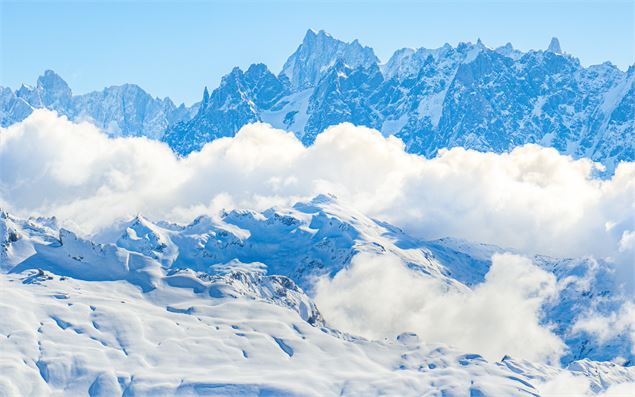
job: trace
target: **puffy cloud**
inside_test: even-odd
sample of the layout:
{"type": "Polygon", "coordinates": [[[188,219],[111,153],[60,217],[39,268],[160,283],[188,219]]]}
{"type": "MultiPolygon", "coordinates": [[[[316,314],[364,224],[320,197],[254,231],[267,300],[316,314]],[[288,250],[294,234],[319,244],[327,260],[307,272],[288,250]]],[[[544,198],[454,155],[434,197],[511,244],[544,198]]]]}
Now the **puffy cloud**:
{"type": "MultiPolygon", "coordinates": [[[[141,138],[110,139],[89,123],[75,124],[48,111],[38,110],[23,122],[0,130],[0,206],[20,215],[56,215],[62,223],[89,234],[119,219],[142,213],[152,218],[187,223],[200,214],[235,207],[263,209],[275,204],[285,205],[323,193],[335,194],[342,202],[374,217],[385,219],[423,238],[460,237],[528,252],[564,256],[605,256],[621,264],[619,278],[632,281],[635,250],[635,163],[621,163],[610,180],[593,177],[594,164],[586,159],[574,160],[553,150],[530,144],[502,154],[476,152],[459,148],[442,151],[433,160],[405,152],[402,141],[370,129],[344,124],[329,128],[306,148],[290,133],[262,124],[247,125],[233,138],[218,139],[185,158],[177,158],[165,144],[141,138]]],[[[539,307],[556,292],[553,278],[518,256],[497,256],[485,282],[473,290],[457,291],[412,272],[396,259],[357,256],[351,268],[320,284],[316,300],[331,323],[346,330],[375,338],[412,329],[428,340],[444,341],[498,360],[504,353],[536,360],[555,360],[562,351],[562,342],[539,322],[539,307]]],[[[633,333],[633,325],[620,319],[633,314],[632,310],[609,318],[584,317],[576,327],[606,338],[606,320],[616,329],[633,333]]]]}
{"type": "Polygon", "coordinates": [[[589,379],[582,375],[575,375],[570,372],[561,372],[545,382],[541,384],[536,383],[537,388],[541,396],[546,397],[581,396],[582,397],[630,397],[634,395],[635,391],[635,382],[627,382],[614,384],[602,391],[598,393],[593,390],[592,385],[589,379]]]}
{"type": "Polygon", "coordinates": [[[635,382],[626,382],[623,383],[612,385],[605,391],[596,396],[600,397],[627,397],[635,395],[635,382]]]}
{"type": "Polygon", "coordinates": [[[179,163],[169,148],[160,143],[142,138],[110,139],[89,123],[74,124],[49,112],[39,110],[22,123],[13,126],[0,132],[0,204],[18,212],[26,214],[30,212],[58,216],[63,220],[77,223],[87,231],[114,221],[113,219],[143,210],[148,205],[155,205],[174,189],[173,183],[181,179],[179,163]]]}
{"type": "Polygon", "coordinates": [[[591,389],[591,383],[585,376],[576,376],[569,372],[563,372],[556,375],[552,378],[541,384],[536,384],[538,391],[539,389],[540,396],[547,397],[578,396],[582,397],[585,396],[595,395],[591,389]]]}
{"type": "Polygon", "coordinates": [[[492,258],[493,262],[484,282],[473,289],[460,290],[450,287],[437,279],[422,275],[408,268],[397,257],[360,254],[353,258],[350,268],[340,271],[333,279],[323,278],[317,284],[315,300],[328,323],[342,330],[374,339],[394,336],[405,331],[412,331],[418,334],[422,340],[446,343],[466,351],[478,353],[491,360],[500,360],[506,354],[531,360],[556,363],[564,349],[564,344],[548,327],[540,323],[540,310],[543,302],[558,295],[555,277],[532,264],[529,259],[509,254],[497,254],[492,258]]]}
{"type": "Polygon", "coordinates": [[[346,124],[332,127],[320,135],[312,146],[306,148],[291,134],[260,123],[246,126],[233,138],[219,139],[206,145],[201,151],[179,160],[164,144],[140,138],[109,139],[89,123],[74,124],[49,112],[38,110],[23,122],[0,131],[0,205],[20,214],[57,215],[63,222],[73,222],[89,233],[120,218],[142,213],[154,218],[186,222],[202,212],[214,211],[224,206],[246,206],[259,209],[275,204],[286,204],[321,193],[333,193],[342,201],[372,216],[387,220],[424,238],[454,236],[532,252],[561,256],[595,255],[628,264],[632,272],[634,223],[635,163],[621,163],[612,178],[604,180],[592,177],[594,164],[587,160],[574,160],[551,149],[528,144],[505,154],[483,153],[457,148],[440,152],[436,158],[430,159],[406,153],[400,139],[383,137],[378,131],[346,124]]]}
{"type": "Polygon", "coordinates": [[[605,315],[599,314],[595,311],[591,311],[579,317],[573,327],[572,331],[575,332],[585,331],[595,336],[601,344],[619,335],[623,334],[628,336],[632,342],[631,349],[633,354],[635,354],[635,303],[627,301],[614,311],[605,315]]]}

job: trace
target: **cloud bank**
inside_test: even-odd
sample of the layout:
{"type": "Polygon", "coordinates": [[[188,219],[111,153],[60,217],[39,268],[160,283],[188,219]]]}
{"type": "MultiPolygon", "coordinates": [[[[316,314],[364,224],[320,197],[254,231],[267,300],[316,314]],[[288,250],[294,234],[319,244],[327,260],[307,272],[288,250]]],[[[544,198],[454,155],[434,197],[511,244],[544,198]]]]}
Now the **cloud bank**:
{"type": "Polygon", "coordinates": [[[564,344],[548,327],[540,324],[540,308],[545,301],[556,297],[558,292],[555,277],[534,265],[526,258],[509,254],[497,254],[492,259],[492,265],[483,283],[466,292],[450,291],[439,281],[422,275],[408,268],[396,257],[361,254],[353,258],[350,268],[340,271],[333,279],[323,278],[317,284],[315,301],[329,324],[348,332],[374,339],[394,336],[405,331],[413,331],[423,340],[440,342],[452,345],[468,352],[476,352],[493,361],[499,361],[506,354],[535,361],[556,363],[564,350],[564,344]]]}
{"type": "MultiPolygon", "coordinates": [[[[90,235],[118,220],[140,213],[158,220],[189,222],[198,215],[239,206],[261,210],[277,204],[287,205],[325,193],[335,194],[341,201],[371,216],[389,221],[420,237],[430,239],[451,236],[513,248],[526,253],[610,258],[620,264],[623,280],[632,281],[635,249],[635,163],[620,163],[611,179],[593,178],[593,162],[573,159],[554,150],[528,144],[505,154],[483,153],[458,148],[443,151],[433,159],[406,153],[402,142],[370,129],[343,123],[320,134],[313,145],[305,148],[293,134],[262,124],[247,125],[233,138],[218,139],[185,158],[177,158],[165,144],[142,138],[109,138],[88,122],[77,124],[40,109],[23,122],[0,130],[0,206],[21,216],[54,215],[65,225],[90,235]]],[[[565,349],[561,340],[540,322],[540,306],[557,293],[554,278],[520,256],[497,255],[484,283],[465,293],[449,292],[445,286],[415,274],[394,257],[355,257],[352,266],[331,280],[322,280],[316,289],[316,301],[329,322],[340,329],[375,338],[414,330],[425,340],[445,342],[497,361],[505,354],[537,361],[556,362],[565,349]]],[[[611,323],[611,330],[633,334],[632,306],[627,305],[613,317],[585,316],[576,325],[576,330],[590,332],[600,339],[612,336],[602,324],[611,323]]]]}
{"type": "Polygon", "coordinates": [[[528,144],[505,154],[483,153],[459,148],[443,151],[433,160],[406,153],[400,139],[384,137],[377,131],[348,124],[335,126],[320,134],[312,146],[306,148],[291,134],[260,123],[246,126],[233,138],[219,139],[206,145],[201,151],[179,160],[165,144],[141,138],[110,139],[89,123],[75,124],[48,111],[37,110],[25,121],[0,131],[0,206],[20,215],[56,215],[63,222],[90,233],[119,219],[142,213],[153,218],[186,223],[201,213],[234,206],[262,209],[277,203],[286,204],[322,193],[329,193],[369,215],[389,221],[421,237],[429,239],[452,236],[514,248],[526,252],[565,256],[584,256],[609,257],[632,267],[635,229],[634,223],[635,163],[621,163],[612,178],[603,180],[592,177],[594,164],[587,160],[574,160],[551,149],[528,144]]]}

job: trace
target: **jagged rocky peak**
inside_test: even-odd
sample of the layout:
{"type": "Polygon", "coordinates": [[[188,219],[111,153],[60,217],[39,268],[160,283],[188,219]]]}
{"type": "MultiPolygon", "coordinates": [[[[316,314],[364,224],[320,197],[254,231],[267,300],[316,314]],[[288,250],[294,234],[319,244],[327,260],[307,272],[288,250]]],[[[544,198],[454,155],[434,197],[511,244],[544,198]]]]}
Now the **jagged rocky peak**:
{"type": "Polygon", "coordinates": [[[265,64],[261,63],[257,63],[249,66],[249,67],[244,73],[244,77],[246,82],[250,84],[262,84],[263,81],[267,82],[276,82],[280,83],[277,78],[268,68],[265,64]]]}
{"type": "Polygon", "coordinates": [[[267,75],[271,73],[266,65],[262,63],[254,63],[256,64],[251,64],[245,73],[245,74],[249,76],[253,76],[255,78],[261,77],[267,75]]]}
{"type": "Polygon", "coordinates": [[[562,54],[560,43],[557,37],[553,37],[551,40],[549,45],[547,51],[557,54],[562,54]]]}
{"type": "Polygon", "coordinates": [[[21,98],[34,107],[45,107],[60,111],[68,107],[72,97],[72,93],[70,88],[66,82],[57,74],[51,70],[46,70],[43,75],[38,77],[36,87],[22,85],[16,92],[17,97],[21,98]]]}
{"type": "Polygon", "coordinates": [[[288,94],[288,80],[282,80],[278,78],[268,69],[266,65],[261,63],[257,64],[252,64],[244,74],[245,83],[250,89],[252,99],[257,106],[263,108],[268,108],[284,95],[288,94]]]}
{"type": "Polygon", "coordinates": [[[511,51],[514,50],[513,46],[511,42],[507,42],[504,46],[499,47],[499,49],[507,51],[511,51]]]}
{"type": "Polygon", "coordinates": [[[51,70],[46,70],[43,75],[39,76],[37,83],[38,88],[41,88],[46,91],[51,91],[62,92],[70,96],[71,94],[71,90],[66,81],[61,78],[58,74],[51,70]]]}
{"type": "MultiPolygon", "coordinates": [[[[211,96],[208,97],[208,106],[219,105],[227,106],[226,97],[230,97],[237,102],[232,104],[237,106],[244,101],[253,102],[256,106],[266,108],[279,99],[281,95],[287,93],[287,88],[284,83],[279,79],[268,69],[266,65],[261,63],[257,64],[253,64],[245,71],[236,67],[228,74],[222,78],[220,87],[212,92],[211,96]]],[[[205,96],[210,94],[204,93],[203,101],[205,101],[205,96]]]]}
{"type": "Polygon", "coordinates": [[[205,86],[202,99],[201,106],[203,108],[208,104],[209,100],[209,93],[208,88],[209,87],[205,86]]]}
{"type": "Polygon", "coordinates": [[[221,82],[218,88],[211,92],[210,100],[212,101],[216,100],[220,93],[224,93],[229,90],[233,92],[238,92],[242,86],[244,78],[244,74],[243,70],[239,67],[234,67],[231,72],[225,75],[221,78],[221,82]]]}
{"type": "Polygon", "coordinates": [[[183,105],[177,108],[170,98],[153,97],[136,84],[126,84],[107,87],[102,90],[74,96],[70,87],[58,74],[51,70],[46,70],[37,80],[35,87],[23,84],[14,94],[10,89],[0,90],[0,126],[7,126],[25,119],[35,109],[43,108],[53,110],[73,121],[80,120],[89,120],[108,134],[114,136],[144,136],[159,140],[167,127],[184,120],[189,120],[198,109],[198,103],[189,108],[183,105]]]}
{"type": "Polygon", "coordinates": [[[321,30],[317,32],[308,29],[303,41],[297,49],[287,60],[284,65],[280,76],[286,76],[289,80],[292,90],[297,91],[315,86],[326,71],[339,59],[343,60],[346,64],[352,67],[363,66],[368,66],[379,62],[372,49],[361,45],[358,40],[348,43],[338,40],[321,30]]]}
{"type": "Polygon", "coordinates": [[[442,46],[437,48],[431,49],[423,47],[415,49],[409,48],[403,48],[396,50],[385,65],[382,65],[381,70],[384,76],[388,80],[394,78],[401,80],[416,77],[425,63],[430,62],[430,56],[432,60],[439,60],[443,58],[450,59],[455,50],[450,44],[446,43],[442,46]]]}
{"type": "Polygon", "coordinates": [[[509,42],[502,46],[501,46],[495,49],[495,53],[496,52],[504,56],[512,59],[515,61],[519,60],[524,54],[524,53],[514,48],[512,44],[509,42]]]}
{"type": "Polygon", "coordinates": [[[416,52],[411,48],[402,48],[397,50],[396,50],[386,63],[381,66],[382,73],[389,79],[395,76],[414,73],[415,68],[413,64],[412,59],[416,52]]]}

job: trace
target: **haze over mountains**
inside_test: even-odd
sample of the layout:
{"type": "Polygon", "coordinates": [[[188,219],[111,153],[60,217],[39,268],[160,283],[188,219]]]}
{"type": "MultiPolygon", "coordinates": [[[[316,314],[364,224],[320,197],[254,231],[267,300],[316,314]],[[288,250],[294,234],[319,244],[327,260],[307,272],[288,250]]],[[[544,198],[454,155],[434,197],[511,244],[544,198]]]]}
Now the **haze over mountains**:
{"type": "Polygon", "coordinates": [[[5,127],[22,120],[32,113],[33,109],[42,108],[50,109],[75,121],[90,121],[112,136],[145,136],[159,140],[168,126],[191,118],[196,111],[196,105],[188,108],[181,104],[178,108],[169,98],[161,99],[152,97],[137,85],[129,84],[108,87],[103,90],[81,95],[73,95],[70,87],[61,77],[51,70],[47,70],[38,79],[35,87],[24,85],[14,92],[8,88],[0,87],[0,126],[5,127]]]}
{"type": "Polygon", "coordinates": [[[169,99],[154,98],[135,85],[113,86],[98,92],[74,96],[66,83],[51,70],[38,79],[36,87],[23,86],[16,91],[0,87],[0,125],[7,126],[24,119],[35,108],[49,108],[74,120],[90,120],[112,136],[144,136],[165,141],[177,153],[185,155],[220,137],[234,135],[244,124],[261,121],[294,132],[305,145],[312,144],[318,134],[331,125],[346,122],[370,127],[403,140],[409,152],[433,157],[440,148],[460,146],[485,151],[503,152],[528,142],[556,148],[559,152],[602,162],[611,172],[619,161],[635,160],[635,66],[623,71],[608,63],[585,67],[573,56],[563,52],[556,38],[545,50],[521,52],[508,45],[493,50],[479,41],[434,49],[400,49],[383,65],[371,49],[356,41],[345,43],[323,32],[309,30],[297,50],[288,59],[277,76],[263,64],[255,64],[244,70],[234,68],[210,94],[206,87],[201,101],[191,107],[177,106],[169,99]]]}

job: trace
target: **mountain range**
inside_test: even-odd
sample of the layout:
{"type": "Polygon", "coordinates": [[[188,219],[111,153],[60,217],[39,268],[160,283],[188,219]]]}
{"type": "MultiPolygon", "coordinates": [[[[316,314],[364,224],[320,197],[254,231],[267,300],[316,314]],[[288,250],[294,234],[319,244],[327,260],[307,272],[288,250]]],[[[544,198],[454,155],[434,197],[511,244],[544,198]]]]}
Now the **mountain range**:
{"type": "Polygon", "coordinates": [[[169,126],[191,118],[196,114],[197,106],[187,107],[182,104],[178,107],[168,98],[154,98],[137,85],[129,84],[108,87],[102,90],[80,95],[73,95],[69,86],[61,77],[51,70],[47,70],[38,78],[35,87],[23,85],[16,91],[0,86],[0,126],[6,127],[22,120],[30,115],[33,109],[44,108],[56,111],[60,115],[65,116],[74,121],[90,121],[111,136],[144,136],[154,139],[160,139],[169,126]]]}
{"type": "Polygon", "coordinates": [[[332,125],[344,122],[367,126],[402,139],[409,152],[433,157],[439,149],[461,146],[482,151],[504,152],[524,143],[537,143],[576,157],[586,157],[603,163],[610,171],[621,161],[635,161],[635,66],[623,71],[609,63],[584,67],[577,58],[563,52],[557,39],[553,39],[546,50],[521,52],[509,44],[492,50],[482,43],[460,43],[455,47],[448,44],[436,49],[400,49],[385,63],[381,63],[371,48],[362,45],[356,40],[350,43],[343,42],[322,31],[309,30],[298,48],[285,62],[281,72],[276,75],[263,64],[255,64],[244,70],[234,68],[211,93],[205,88],[201,101],[190,107],[176,105],[169,99],[153,98],[136,85],[113,86],[97,92],[74,96],[66,83],[52,71],[46,71],[35,87],[23,86],[19,89],[0,88],[0,125],[7,126],[23,119],[35,108],[47,107],[74,120],[90,120],[113,136],[143,136],[164,140],[177,154],[186,155],[218,137],[233,136],[243,125],[253,122],[266,122],[277,128],[293,131],[307,145],[312,143],[320,132],[332,125]]]}

